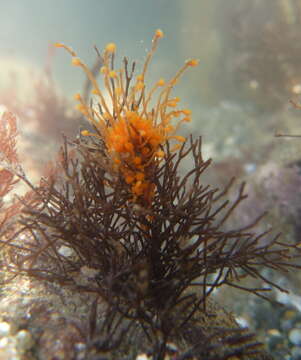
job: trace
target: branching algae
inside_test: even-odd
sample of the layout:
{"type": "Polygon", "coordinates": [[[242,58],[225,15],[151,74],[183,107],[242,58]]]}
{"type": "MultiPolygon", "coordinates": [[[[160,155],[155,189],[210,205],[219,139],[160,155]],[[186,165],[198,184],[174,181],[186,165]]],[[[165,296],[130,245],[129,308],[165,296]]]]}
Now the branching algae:
{"type": "Polygon", "coordinates": [[[279,237],[265,233],[259,234],[252,230],[262,216],[246,227],[225,230],[224,224],[245,197],[243,183],[240,187],[236,198],[231,204],[225,197],[234,180],[229,178],[229,185],[221,191],[203,183],[202,176],[212,160],[203,160],[201,153],[201,139],[184,138],[176,134],[179,126],[191,119],[191,110],[178,108],[180,99],[172,96],[172,91],[183,72],[197,65],[197,60],[188,60],[170,81],[159,79],[148,91],[145,79],[159,40],[164,34],[157,29],[141,72],[135,76],[135,66],[125,58],[121,69],[114,69],[116,46],[112,43],[107,45],[102,55],[98,52],[101,73],[104,85],[102,89],[93,73],[68,46],[57,43],[71,54],[73,64],[82,68],[92,84],[93,101],[88,104],[80,94],[76,94],[79,109],[91,125],[92,130],[83,130],[76,141],[65,140],[54,167],[38,186],[31,185],[31,193],[19,201],[22,205],[18,219],[2,237],[1,245],[4,249],[3,270],[12,276],[25,275],[96,295],[90,318],[90,330],[87,336],[87,359],[98,358],[96,354],[102,353],[105,358],[130,359],[145,350],[154,359],[165,359],[170,351],[170,341],[177,344],[175,359],[225,360],[230,359],[269,359],[261,346],[247,330],[239,329],[231,315],[227,315],[209,299],[214,290],[225,284],[263,297],[273,286],[283,291],[260,272],[262,267],[281,272],[295,266],[291,261],[295,248],[279,241],[279,237]],[[257,278],[268,286],[249,289],[239,281],[247,276],[257,278]],[[181,177],[178,169],[188,156],[193,158],[193,167],[181,177]],[[97,303],[101,300],[108,307],[102,318],[97,318],[97,303]]]}

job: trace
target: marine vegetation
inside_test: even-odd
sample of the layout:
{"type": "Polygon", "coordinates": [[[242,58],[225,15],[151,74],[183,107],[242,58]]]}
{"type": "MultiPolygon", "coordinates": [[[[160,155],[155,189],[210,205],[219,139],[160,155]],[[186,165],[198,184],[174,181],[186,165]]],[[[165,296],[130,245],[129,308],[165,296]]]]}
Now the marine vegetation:
{"type": "Polygon", "coordinates": [[[197,65],[197,59],[188,60],[171,80],[158,79],[148,90],[147,71],[160,39],[164,36],[161,30],[156,30],[152,45],[141,71],[135,76],[136,65],[125,58],[121,69],[115,69],[116,44],[109,43],[102,54],[98,53],[103,86],[99,85],[97,78],[71,48],[57,43],[72,55],[72,64],[83,69],[92,84],[92,98],[90,102],[78,93],[74,96],[79,101],[78,108],[90,124],[92,130],[83,130],[75,141],[65,138],[60,152],[52,167],[38,185],[31,185],[21,171],[10,170],[15,176],[28,183],[32,190],[24,197],[19,198],[20,210],[12,225],[3,234],[1,240],[3,278],[10,282],[12,277],[23,275],[91,294],[93,301],[87,338],[86,359],[96,359],[100,352],[104,358],[133,359],[143,350],[155,359],[164,359],[170,351],[170,342],[177,343],[175,359],[189,359],[224,360],[232,358],[245,359],[253,357],[260,359],[269,358],[251,333],[238,327],[234,319],[220,322],[221,310],[217,310],[210,299],[213,292],[221,286],[227,285],[267,299],[266,293],[273,287],[285,291],[260,272],[262,268],[283,272],[296,266],[292,260],[298,247],[282,243],[278,236],[269,232],[257,233],[256,225],[264,215],[258,216],[251,224],[230,229],[224,227],[228,219],[246,197],[243,183],[238,187],[237,196],[231,203],[226,197],[235,180],[230,178],[225,189],[216,189],[204,183],[202,176],[212,161],[204,160],[201,153],[201,138],[177,136],[179,126],[191,119],[191,110],[179,108],[180,99],[172,96],[173,88],[186,70],[197,65]],[[247,276],[259,279],[259,287],[246,287],[241,281],[247,276]],[[192,159],[192,167],[184,175],[181,167],[187,159],[192,159]],[[97,307],[100,300],[107,308],[99,317],[97,307]]]}
{"type": "Polygon", "coordinates": [[[4,202],[4,198],[10,193],[15,185],[20,180],[14,175],[19,162],[16,147],[17,128],[15,117],[10,113],[4,113],[0,122],[0,135],[1,133],[0,142],[0,236],[2,236],[6,229],[14,214],[18,213],[18,205],[8,205],[4,202]]]}

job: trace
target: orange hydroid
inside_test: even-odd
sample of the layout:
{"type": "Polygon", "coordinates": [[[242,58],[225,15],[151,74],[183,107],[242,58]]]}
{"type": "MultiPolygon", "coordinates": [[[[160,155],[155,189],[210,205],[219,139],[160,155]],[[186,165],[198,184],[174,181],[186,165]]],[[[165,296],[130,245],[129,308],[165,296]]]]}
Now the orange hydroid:
{"type": "MultiPolygon", "coordinates": [[[[162,78],[157,81],[150,90],[146,91],[145,77],[159,40],[163,35],[162,30],[157,30],[152,40],[152,46],[147,56],[141,72],[134,80],[134,66],[129,72],[127,60],[124,61],[125,67],[117,70],[114,69],[114,62],[116,47],[115,43],[109,43],[105,48],[102,59],[103,64],[100,69],[103,79],[104,90],[101,89],[94,75],[86,65],[80,60],[72,49],[62,43],[55,46],[65,48],[72,56],[72,64],[83,69],[91,82],[93,88],[92,92],[97,98],[99,105],[97,109],[86,104],[80,94],[76,94],[75,98],[79,103],[77,107],[94,127],[97,133],[92,133],[86,130],[82,131],[82,135],[100,137],[105,145],[107,154],[112,163],[112,168],[120,174],[128,185],[134,201],[144,206],[150,206],[155,192],[155,186],[151,180],[154,168],[164,157],[163,147],[167,140],[172,139],[179,143],[184,142],[185,138],[174,135],[181,123],[191,121],[191,112],[187,109],[178,109],[179,98],[171,96],[171,92],[178,79],[186,69],[197,65],[198,61],[194,59],[188,60],[172,79],[167,82],[162,78]],[[177,118],[176,124],[172,125],[173,118],[177,118]],[[156,93],[157,95],[156,101],[153,100],[156,93]]],[[[172,150],[176,150],[181,144],[176,144],[172,150]]]]}

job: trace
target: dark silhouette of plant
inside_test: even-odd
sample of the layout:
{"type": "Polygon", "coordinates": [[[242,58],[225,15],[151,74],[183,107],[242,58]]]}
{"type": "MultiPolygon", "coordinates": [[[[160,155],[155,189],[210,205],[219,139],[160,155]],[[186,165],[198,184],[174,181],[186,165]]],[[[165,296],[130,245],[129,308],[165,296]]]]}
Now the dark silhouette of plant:
{"type": "Polygon", "coordinates": [[[93,84],[93,90],[99,101],[98,107],[86,104],[80,95],[76,95],[80,109],[94,128],[94,133],[84,130],[76,141],[65,140],[59,155],[53,167],[37,187],[32,185],[30,200],[20,199],[23,209],[16,230],[8,234],[3,244],[6,248],[5,269],[14,275],[21,274],[71,287],[76,290],[93,293],[108,305],[105,319],[99,329],[96,320],[98,311],[93,312],[89,342],[92,348],[108,351],[121,347],[126,336],[142,333],[144,337],[142,349],[152,349],[153,359],[163,359],[171,340],[185,340],[192,348],[178,357],[186,359],[192,354],[201,359],[228,359],[232,356],[242,357],[259,353],[258,344],[251,335],[244,336],[243,330],[216,329],[208,324],[212,310],[209,297],[219,286],[226,285],[247,291],[261,297],[273,287],[285,291],[262,274],[258,268],[263,267],[281,272],[295,266],[291,261],[293,247],[280,242],[277,235],[273,236],[267,232],[259,234],[252,230],[263,216],[259,216],[250,225],[225,230],[224,225],[245,197],[244,183],[240,185],[236,199],[231,203],[225,198],[234,180],[230,179],[225,189],[219,190],[203,183],[202,176],[212,162],[201,157],[201,139],[185,138],[175,135],[176,129],[169,123],[174,117],[179,118],[178,124],[190,120],[190,110],[177,110],[179,99],[170,97],[171,90],[185,69],[198,63],[190,59],[168,83],[160,79],[150,91],[146,92],[145,77],[148,65],[163,33],[158,29],[153,39],[153,45],[140,75],[133,81],[135,65],[129,70],[127,58],[123,69],[114,71],[115,44],[107,45],[103,57],[102,75],[112,103],[109,107],[93,75],[71,49],[62,44],[73,56],[73,63],[83,68],[93,84]],[[247,276],[257,278],[267,286],[248,288],[239,282],[247,276]],[[180,177],[180,165],[191,156],[194,164],[187,173],[180,177]],[[237,346],[228,352],[221,353],[220,348],[231,343],[237,346]],[[203,328],[198,324],[200,317],[209,317],[203,328]],[[161,88],[154,106],[151,101],[154,93],[161,88]],[[209,337],[214,341],[205,346],[209,337]]]}
{"type": "Polygon", "coordinates": [[[17,232],[8,239],[7,246],[11,247],[5,268],[14,274],[24,274],[40,279],[72,286],[77,290],[95,293],[108,303],[110,311],[120,318],[137,321],[151,339],[156,339],[155,354],[164,354],[167,340],[178,336],[195,318],[195,313],[201,311],[206,312],[207,299],[214,290],[222,285],[229,285],[262,296],[273,284],[259,272],[258,267],[262,266],[276,270],[284,271],[292,265],[289,261],[289,246],[278,241],[278,236],[265,240],[266,233],[255,235],[251,231],[257,220],[245,228],[223,231],[223,224],[245,197],[242,184],[236,200],[232,205],[223,199],[229,188],[221,192],[204,185],[200,175],[209,167],[210,161],[203,161],[200,152],[200,139],[195,141],[191,138],[181,148],[177,154],[171,152],[166,142],[166,160],[158,166],[153,175],[153,180],[156,187],[152,208],[144,208],[132,202],[127,184],[120,178],[115,178],[106,170],[100,155],[104,151],[99,143],[97,148],[89,144],[71,144],[78,154],[70,156],[66,141],[57,167],[57,176],[42,180],[41,185],[35,189],[34,207],[24,204],[23,215],[17,232]],[[268,288],[245,288],[238,282],[247,276],[257,277],[267,283],[268,288]],[[184,158],[192,153],[195,165],[182,179],[178,174],[178,169],[184,158]],[[28,234],[20,245],[19,234],[28,234]]]}

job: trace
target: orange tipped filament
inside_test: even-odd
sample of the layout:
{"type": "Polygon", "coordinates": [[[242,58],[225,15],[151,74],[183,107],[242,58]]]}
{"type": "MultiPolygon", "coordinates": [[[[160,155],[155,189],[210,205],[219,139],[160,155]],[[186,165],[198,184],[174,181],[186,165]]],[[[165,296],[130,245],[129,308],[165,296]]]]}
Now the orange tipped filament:
{"type": "Polygon", "coordinates": [[[56,44],[56,46],[65,48],[72,55],[72,64],[82,68],[91,82],[93,87],[92,93],[96,96],[99,104],[99,109],[92,108],[84,102],[80,94],[76,94],[75,98],[79,103],[78,108],[98,132],[94,134],[85,130],[80,133],[85,136],[97,136],[102,139],[106,147],[107,154],[111,161],[113,170],[120,173],[133,196],[133,201],[146,206],[150,206],[155,192],[155,186],[152,180],[152,175],[154,168],[164,157],[163,146],[170,138],[181,143],[186,139],[174,134],[181,123],[190,121],[190,110],[184,109],[177,109],[180,98],[170,98],[171,90],[187,67],[196,66],[198,62],[194,59],[187,61],[171,80],[166,82],[161,77],[147,93],[146,89],[145,78],[150,63],[157,48],[158,42],[163,36],[163,32],[157,29],[152,41],[152,46],[147,56],[141,72],[133,81],[133,75],[129,73],[126,62],[125,68],[117,70],[113,68],[116,45],[112,42],[106,46],[103,55],[103,64],[99,71],[103,78],[104,92],[100,87],[95,77],[88,67],[80,59],[72,49],[63,44],[56,44]],[[154,106],[150,105],[156,92],[159,92],[154,106]],[[171,125],[173,118],[178,118],[175,126],[171,125]]]}

